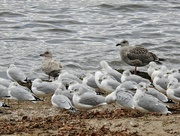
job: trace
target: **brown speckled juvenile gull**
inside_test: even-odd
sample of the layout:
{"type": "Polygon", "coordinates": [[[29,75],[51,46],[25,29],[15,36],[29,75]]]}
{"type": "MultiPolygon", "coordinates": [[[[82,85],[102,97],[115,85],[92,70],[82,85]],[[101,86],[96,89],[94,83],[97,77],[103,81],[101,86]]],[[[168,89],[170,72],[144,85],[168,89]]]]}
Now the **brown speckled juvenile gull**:
{"type": "Polygon", "coordinates": [[[42,54],[39,55],[45,58],[43,59],[42,64],[42,71],[49,76],[49,80],[51,75],[53,78],[54,76],[54,79],[59,76],[60,72],[61,72],[62,66],[60,63],[60,61],[53,59],[52,54],[50,51],[46,51],[42,54]]]}
{"type": "Polygon", "coordinates": [[[134,71],[136,74],[136,68],[139,67],[147,65],[152,61],[159,62],[160,60],[154,53],[150,52],[146,49],[142,47],[136,46],[130,46],[128,41],[127,40],[123,40],[122,42],[117,44],[116,46],[121,46],[120,55],[122,60],[126,63],[132,66],[135,66],[135,71],[134,71]]]}

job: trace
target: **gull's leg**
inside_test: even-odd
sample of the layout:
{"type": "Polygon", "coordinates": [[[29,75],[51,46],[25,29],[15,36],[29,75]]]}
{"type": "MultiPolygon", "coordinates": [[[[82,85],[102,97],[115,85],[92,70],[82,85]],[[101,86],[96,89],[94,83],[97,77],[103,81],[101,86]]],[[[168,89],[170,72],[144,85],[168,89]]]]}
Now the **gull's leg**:
{"type": "Polygon", "coordinates": [[[136,75],[137,66],[135,66],[134,74],[136,75]]]}

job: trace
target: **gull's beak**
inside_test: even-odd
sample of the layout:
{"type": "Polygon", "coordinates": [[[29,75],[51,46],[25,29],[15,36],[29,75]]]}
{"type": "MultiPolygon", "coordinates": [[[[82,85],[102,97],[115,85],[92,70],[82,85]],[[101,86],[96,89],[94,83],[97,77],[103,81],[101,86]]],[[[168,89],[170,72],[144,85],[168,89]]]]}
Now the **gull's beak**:
{"type": "Polygon", "coordinates": [[[39,56],[44,56],[44,54],[40,54],[39,56]]]}
{"type": "Polygon", "coordinates": [[[116,46],[121,46],[121,43],[117,43],[119,44],[116,44],[116,46]]]}

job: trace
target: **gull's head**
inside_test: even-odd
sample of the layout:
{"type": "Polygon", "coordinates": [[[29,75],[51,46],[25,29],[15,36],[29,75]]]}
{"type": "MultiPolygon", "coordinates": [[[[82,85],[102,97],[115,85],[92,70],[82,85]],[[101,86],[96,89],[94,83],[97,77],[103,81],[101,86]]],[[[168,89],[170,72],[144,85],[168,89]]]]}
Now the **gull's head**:
{"type": "Polygon", "coordinates": [[[172,68],[170,71],[170,73],[179,73],[179,70],[176,68],[172,68]]]}
{"type": "Polygon", "coordinates": [[[125,70],[123,73],[123,75],[125,75],[127,77],[131,75],[130,71],[129,70],[125,70]]]}
{"type": "Polygon", "coordinates": [[[119,43],[115,45],[118,46],[122,46],[120,47],[129,46],[129,42],[127,40],[123,40],[119,43]]]}
{"type": "Polygon", "coordinates": [[[46,51],[42,54],[40,54],[40,56],[45,57],[52,57],[52,53],[50,51],[46,51]]]}
{"type": "Polygon", "coordinates": [[[147,84],[143,82],[141,82],[137,85],[137,89],[142,91],[145,92],[147,91],[147,84]]]}
{"type": "Polygon", "coordinates": [[[169,82],[167,86],[167,88],[175,88],[177,84],[178,87],[179,86],[178,83],[178,79],[176,78],[172,78],[169,82]]]}

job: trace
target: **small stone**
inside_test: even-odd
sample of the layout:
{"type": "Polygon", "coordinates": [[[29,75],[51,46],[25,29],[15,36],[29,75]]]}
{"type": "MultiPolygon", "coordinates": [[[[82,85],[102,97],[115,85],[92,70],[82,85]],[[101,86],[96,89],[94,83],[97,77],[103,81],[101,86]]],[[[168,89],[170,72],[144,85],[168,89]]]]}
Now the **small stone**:
{"type": "Polygon", "coordinates": [[[130,124],[132,127],[138,127],[139,125],[137,122],[133,121],[131,121],[130,124]]]}

